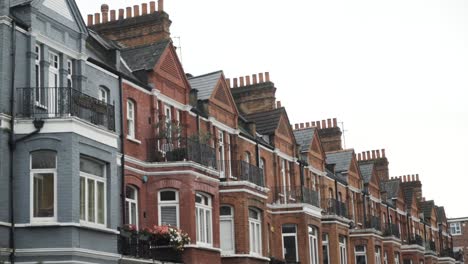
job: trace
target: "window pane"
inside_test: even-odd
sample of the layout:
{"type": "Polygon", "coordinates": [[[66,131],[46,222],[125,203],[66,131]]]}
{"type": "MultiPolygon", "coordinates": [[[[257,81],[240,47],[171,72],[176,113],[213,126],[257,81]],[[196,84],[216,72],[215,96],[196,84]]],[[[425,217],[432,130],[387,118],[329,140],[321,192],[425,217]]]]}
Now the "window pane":
{"type": "Polygon", "coordinates": [[[94,180],[89,179],[87,180],[88,188],[88,221],[93,222],[95,222],[95,188],[94,184],[95,184],[94,180]]]}
{"type": "Polygon", "coordinates": [[[231,207],[227,206],[222,206],[220,209],[220,215],[223,216],[230,216],[232,214],[231,211],[231,207]]]}
{"type": "Polygon", "coordinates": [[[283,238],[284,252],[284,256],[285,260],[290,261],[296,261],[296,243],[295,236],[284,236],[283,238]]]}
{"type": "Polygon", "coordinates": [[[160,194],[160,200],[163,201],[176,201],[176,192],[174,191],[161,191],[160,194]]]}
{"type": "Polygon", "coordinates": [[[54,217],[54,174],[47,173],[45,174],[34,174],[34,217],[54,217]]]}
{"type": "Polygon", "coordinates": [[[126,186],[126,198],[127,198],[131,199],[136,200],[135,189],[129,186],[126,186]]]}
{"type": "Polygon", "coordinates": [[[207,243],[211,243],[211,232],[212,228],[211,219],[211,212],[212,211],[208,210],[206,212],[206,239],[207,243]]]}
{"type": "Polygon", "coordinates": [[[32,165],[31,163],[32,169],[45,169],[56,168],[56,152],[47,150],[41,150],[39,151],[35,151],[31,153],[32,165]]]}
{"type": "Polygon", "coordinates": [[[100,224],[104,224],[105,219],[104,214],[105,216],[105,204],[104,187],[104,183],[100,182],[97,182],[98,192],[98,209],[97,207],[98,213],[98,223],[100,224]]]}
{"type": "Polygon", "coordinates": [[[81,157],[80,160],[80,171],[83,172],[94,175],[102,177],[104,176],[104,167],[102,164],[87,158],[81,157]]]}
{"type": "Polygon", "coordinates": [[[137,210],[136,205],[135,203],[131,203],[131,224],[135,224],[136,225],[137,223],[137,219],[136,221],[137,215],[137,210]]]}
{"type": "Polygon", "coordinates": [[[282,233],[296,233],[296,226],[294,225],[283,225],[282,228],[282,233]]]}
{"type": "Polygon", "coordinates": [[[256,219],[258,219],[258,212],[254,210],[250,209],[249,210],[249,218],[256,219]]]}
{"type": "Polygon", "coordinates": [[[233,241],[233,235],[232,221],[230,220],[221,220],[220,223],[220,231],[221,245],[221,249],[225,251],[232,251],[234,250],[233,241]]]}
{"type": "Polygon", "coordinates": [[[204,242],[205,242],[205,221],[204,212],[201,208],[199,211],[200,229],[200,236],[199,241],[204,242]]]}
{"type": "Polygon", "coordinates": [[[161,225],[168,225],[172,226],[177,227],[177,207],[175,206],[161,206],[161,225]]]}
{"type": "Polygon", "coordinates": [[[86,220],[85,215],[86,211],[86,207],[85,202],[86,196],[85,192],[86,190],[86,183],[85,178],[81,177],[80,178],[80,219],[82,220],[86,220]]]}
{"type": "Polygon", "coordinates": [[[366,264],[366,257],[361,255],[362,256],[356,256],[356,264],[366,264]]]}

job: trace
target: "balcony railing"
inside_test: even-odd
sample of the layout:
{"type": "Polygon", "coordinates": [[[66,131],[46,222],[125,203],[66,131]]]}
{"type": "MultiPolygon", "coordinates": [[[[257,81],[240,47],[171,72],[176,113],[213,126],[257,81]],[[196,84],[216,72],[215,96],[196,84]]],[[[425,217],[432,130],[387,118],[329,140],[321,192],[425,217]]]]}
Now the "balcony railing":
{"type": "Polygon", "coordinates": [[[455,253],[454,253],[452,248],[447,248],[443,249],[440,253],[440,256],[443,257],[448,257],[455,258],[455,253]]]}
{"type": "Polygon", "coordinates": [[[391,223],[389,224],[387,224],[387,225],[384,232],[384,236],[393,236],[399,238],[400,238],[400,233],[399,226],[397,224],[391,223]]]}
{"type": "Polygon", "coordinates": [[[434,251],[435,253],[436,249],[436,245],[434,241],[427,241],[423,244],[425,244],[424,246],[427,252],[428,251],[434,251]]]}
{"type": "Polygon", "coordinates": [[[173,263],[182,263],[182,255],[180,251],[176,251],[170,246],[160,246],[157,241],[149,238],[144,238],[135,233],[129,236],[123,235],[119,235],[118,240],[118,253],[124,256],[152,260],[167,261],[173,263]]]}
{"type": "Polygon", "coordinates": [[[17,116],[24,118],[46,119],[55,118],[61,118],[71,116],[75,116],[96,125],[104,127],[111,131],[115,131],[115,111],[114,106],[69,87],[30,87],[26,88],[18,88],[16,100],[17,104],[17,116]]]}
{"type": "Polygon", "coordinates": [[[247,181],[255,184],[258,186],[264,186],[264,174],[262,169],[254,165],[244,161],[240,160],[232,160],[231,163],[233,176],[237,177],[237,179],[243,181],[247,181]]]}
{"type": "Polygon", "coordinates": [[[191,161],[198,163],[202,165],[216,169],[217,167],[216,156],[215,149],[206,144],[199,142],[199,141],[187,138],[167,139],[166,138],[162,139],[153,138],[147,140],[147,151],[149,162],[160,162],[191,161]]]}
{"type": "Polygon", "coordinates": [[[298,186],[296,187],[278,187],[274,189],[274,199],[275,203],[282,204],[302,203],[306,203],[320,208],[319,197],[318,192],[310,189],[303,186],[298,186]]]}
{"type": "Polygon", "coordinates": [[[366,221],[366,228],[372,228],[376,230],[381,231],[381,225],[380,218],[375,216],[370,216],[368,221],[366,221]]]}
{"type": "Polygon", "coordinates": [[[348,217],[348,212],[346,204],[342,202],[335,199],[330,198],[323,201],[322,202],[322,210],[323,208],[325,214],[328,215],[335,215],[344,217],[348,217]]]}
{"type": "Polygon", "coordinates": [[[419,235],[414,235],[414,237],[410,238],[409,244],[415,244],[421,246],[423,246],[423,240],[421,236],[419,235]]]}

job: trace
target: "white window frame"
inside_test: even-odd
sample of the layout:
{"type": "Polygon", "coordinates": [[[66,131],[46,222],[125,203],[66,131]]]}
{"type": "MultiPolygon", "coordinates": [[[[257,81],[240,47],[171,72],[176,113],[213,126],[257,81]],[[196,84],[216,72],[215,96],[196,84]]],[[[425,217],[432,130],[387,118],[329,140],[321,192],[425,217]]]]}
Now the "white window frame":
{"type": "Polygon", "coordinates": [[[161,221],[162,212],[161,208],[166,207],[175,207],[176,209],[176,217],[177,227],[180,227],[180,221],[179,202],[179,193],[177,190],[173,189],[162,189],[158,191],[158,225],[164,225],[161,221]],[[162,201],[161,198],[161,193],[166,191],[171,191],[175,193],[175,200],[169,201],[162,201]]]}
{"type": "MultiPolygon", "coordinates": [[[[82,178],[85,180],[85,220],[81,219],[81,212],[80,215],[80,223],[87,226],[101,227],[106,227],[107,223],[107,181],[106,177],[107,169],[103,163],[91,158],[85,158],[102,165],[103,173],[103,177],[102,177],[84,172],[80,171],[80,182],[82,178]],[[98,195],[99,197],[98,190],[98,183],[103,183],[103,187],[104,193],[103,195],[104,199],[104,224],[98,223],[98,195]],[[88,214],[89,192],[88,180],[94,181],[94,205],[95,217],[94,221],[90,221],[88,214]]],[[[80,200],[80,209],[81,207],[81,198],[80,200]]],[[[80,189],[81,185],[80,183],[80,189]]],[[[81,188],[80,192],[81,193],[81,188]]]]}
{"type": "Polygon", "coordinates": [[[394,258],[394,264],[400,264],[400,256],[398,252],[396,252],[394,258]]]}
{"type": "Polygon", "coordinates": [[[69,88],[72,88],[73,86],[73,81],[72,77],[73,73],[73,61],[69,59],[67,61],[67,86],[68,84],[69,88]]]}
{"type": "Polygon", "coordinates": [[[251,255],[260,256],[262,255],[262,230],[261,215],[260,211],[257,210],[252,208],[249,208],[249,243],[250,253],[251,255]],[[258,217],[256,219],[251,217],[250,214],[250,210],[251,210],[256,213],[258,217]]]}
{"type": "Polygon", "coordinates": [[[283,188],[283,194],[285,201],[286,204],[287,202],[287,193],[286,170],[286,161],[283,159],[281,159],[280,166],[281,176],[283,188]]]}
{"type": "Polygon", "coordinates": [[[231,155],[231,149],[230,134],[227,134],[227,144],[228,160],[228,169],[229,175],[227,176],[232,177],[232,172],[231,155]]]}
{"type": "Polygon", "coordinates": [[[136,226],[138,229],[139,223],[139,214],[138,201],[139,193],[137,188],[133,186],[129,185],[125,187],[132,189],[135,195],[135,198],[133,199],[126,196],[125,200],[126,204],[127,212],[126,211],[128,218],[128,223],[126,224],[131,224],[136,226]],[[131,217],[133,212],[135,215],[135,222],[133,222],[131,217]],[[135,212],[132,211],[132,205],[135,205],[135,212]]]}
{"type": "Polygon", "coordinates": [[[235,235],[234,216],[234,209],[232,206],[224,205],[220,206],[222,207],[226,207],[230,208],[230,215],[221,215],[220,213],[220,236],[223,237],[221,226],[222,222],[226,223],[230,223],[229,225],[231,228],[231,232],[232,236],[231,239],[232,249],[223,249],[222,240],[221,238],[220,245],[221,249],[224,253],[231,254],[235,253],[235,235]]]}
{"type": "MultiPolygon", "coordinates": [[[[30,154],[30,223],[42,223],[57,222],[57,209],[58,211],[57,202],[57,167],[58,163],[57,154],[55,151],[50,150],[51,152],[55,152],[55,168],[41,169],[32,169],[32,151],[30,154]],[[53,174],[54,182],[54,213],[53,217],[34,217],[34,199],[35,195],[34,190],[34,175],[37,174],[53,174]]],[[[40,149],[36,151],[41,151],[40,149]]],[[[44,150],[47,151],[49,150],[44,150]]]]}
{"type": "Polygon", "coordinates": [[[42,71],[43,69],[41,65],[42,54],[41,47],[41,46],[36,44],[35,49],[37,56],[35,60],[35,66],[36,74],[35,78],[36,84],[36,88],[35,93],[36,91],[35,100],[36,104],[43,104],[43,96],[42,91],[43,93],[42,86],[42,71]]]}
{"type": "MultiPolygon", "coordinates": [[[[355,255],[355,261],[357,264],[358,260],[357,262],[357,257],[362,256],[364,256],[365,262],[366,264],[367,262],[367,246],[365,245],[358,245],[354,247],[355,255]],[[363,248],[363,251],[358,251],[357,248],[358,246],[363,248]]],[[[341,249],[341,245],[340,248],[340,254],[342,254],[341,249]]]]}
{"type": "Polygon", "coordinates": [[[379,247],[375,247],[375,264],[382,264],[381,252],[381,248],[379,247]]]}
{"type": "Polygon", "coordinates": [[[330,264],[330,256],[329,239],[329,235],[327,234],[322,234],[322,251],[323,253],[323,248],[326,247],[326,251],[327,257],[326,259],[329,261],[325,264],[330,264]]]}
{"type": "Polygon", "coordinates": [[[346,237],[342,236],[339,237],[339,241],[340,259],[340,264],[347,264],[347,258],[346,241],[346,237]],[[342,240],[343,237],[343,242],[342,240]]]}
{"type": "Polygon", "coordinates": [[[226,174],[225,157],[224,135],[224,131],[218,129],[218,154],[220,162],[219,161],[220,165],[219,171],[220,173],[220,178],[226,178],[226,174]]]}
{"type": "Polygon", "coordinates": [[[212,247],[213,241],[213,221],[212,204],[212,200],[209,195],[197,192],[195,197],[199,196],[202,200],[207,199],[208,205],[196,202],[195,203],[196,221],[197,241],[197,245],[212,247]],[[209,224],[206,222],[209,221],[209,224]],[[200,217],[201,214],[201,219],[200,217]]]}
{"type": "Polygon", "coordinates": [[[99,101],[100,101],[107,104],[109,103],[109,90],[104,87],[100,86],[99,89],[99,93],[98,97],[99,101]]]}
{"type": "Polygon", "coordinates": [[[461,224],[460,222],[453,222],[451,223],[450,224],[450,234],[456,236],[462,235],[461,224]]]}
{"type": "Polygon", "coordinates": [[[384,251],[384,257],[383,262],[384,264],[388,264],[388,255],[387,251],[384,251]]]}
{"type": "Polygon", "coordinates": [[[310,260],[310,264],[319,264],[319,258],[318,239],[318,230],[316,227],[309,225],[308,228],[309,246],[310,260]]]}
{"type": "Polygon", "coordinates": [[[59,79],[60,59],[59,55],[57,53],[51,52],[49,50],[49,80],[48,87],[51,88],[55,88],[59,87],[60,79],[59,79]],[[51,75],[53,75],[56,77],[55,81],[56,81],[55,85],[51,85],[51,75]]]}
{"type": "Polygon", "coordinates": [[[127,127],[128,125],[127,133],[127,137],[132,138],[130,139],[135,139],[135,127],[136,129],[135,122],[135,103],[133,100],[129,99],[127,99],[127,127]]]}
{"type": "Polygon", "coordinates": [[[297,232],[297,225],[291,224],[286,224],[281,227],[288,226],[293,227],[294,225],[295,231],[294,233],[283,233],[282,231],[282,251],[283,259],[285,259],[285,254],[286,254],[284,242],[284,238],[287,237],[294,237],[295,245],[295,255],[296,259],[295,260],[293,260],[297,262],[299,257],[298,254],[298,249],[297,232]]]}

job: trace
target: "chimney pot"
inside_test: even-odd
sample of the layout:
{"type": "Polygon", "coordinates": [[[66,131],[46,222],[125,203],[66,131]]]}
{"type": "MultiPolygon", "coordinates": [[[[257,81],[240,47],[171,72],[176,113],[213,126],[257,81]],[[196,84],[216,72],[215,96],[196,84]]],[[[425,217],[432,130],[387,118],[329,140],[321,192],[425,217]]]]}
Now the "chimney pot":
{"type": "Polygon", "coordinates": [[[265,78],[266,82],[269,82],[270,80],[270,76],[269,72],[265,72],[265,78]]]}
{"type": "Polygon", "coordinates": [[[244,87],[245,85],[244,81],[244,77],[240,77],[239,80],[240,78],[240,87],[244,87]]]}
{"type": "Polygon", "coordinates": [[[250,81],[250,76],[245,76],[246,81],[246,85],[250,85],[251,84],[250,81]]]}
{"type": "Polygon", "coordinates": [[[226,85],[227,83],[228,88],[231,88],[231,81],[228,77],[226,80],[226,85]]]}
{"type": "Polygon", "coordinates": [[[406,182],[407,182],[407,176],[405,174],[403,177],[403,181],[406,182]]]}
{"type": "Polygon", "coordinates": [[[377,158],[380,159],[381,158],[381,154],[380,150],[375,151],[377,152],[377,158]]]}
{"type": "Polygon", "coordinates": [[[116,10],[111,10],[110,13],[110,21],[115,21],[116,19],[116,10]]]}
{"type": "Polygon", "coordinates": [[[147,3],[143,3],[142,5],[142,9],[141,14],[143,15],[147,15],[148,13],[148,5],[147,3]]]}
{"type": "Polygon", "coordinates": [[[237,88],[238,86],[238,79],[237,78],[233,78],[234,88],[237,88]]]}
{"type": "Polygon", "coordinates": [[[150,1],[150,14],[155,13],[156,11],[156,2],[154,1],[150,1]]]}
{"type": "Polygon", "coordinates": [[[332,119],[327,119],[328,127],[328,128],[332,128],[332,119]]]}
{"type": "Polygon", "coordinates": [[[90,14],[87,16],[88,26],[93,26],[94,24],[94,18],[92,14],[90,14]]]}
{"type": "Polygon", "coordinates": [[[109,10],[109,6],[106,4],[102,4],[101,7],[101,12],[103,13],[107,13],[109,10]]]}
{"type": "Polygon", "coordinates": [[[372,150],[372,158],[373,160],[376,159],[376,151],[374,150],[372,150]]]}
{"type": "Polygon", "coordinates": [[[259,73],[259,83],[264,83],[264,74],[263,73],[259,73]]]}
{"type": "Polygon", "coordinates": [[[282,107],[281,102],[282,101],[277,101],[277,108],[281,108],[282,107]]]}
{"type": "Polygon", "coordinates": [[[338,127],[337,118],[333,118],[333,126],[334,128],[338,127]]]}
{"type": "Polygon", "coordinates": [[[370,160],[371,158],[371,152],[369,151],[366,152],[367,155],[367,159],[370,160]]]}
{"type": "Polygon", "coordinates": [[[320,129],[321,129],[321,125],[320,121],[317,121],[316,124],[317,128],[320,129]]]}
{"type": "Polygon", "coordinates": [[[107,23],[109,20],[108,5],[106,9],[102,8],[101,7],[102,11],[102,21],[103,23],[107,23]]]}
{"type": "Polygon", "coordinates": [[[380,150],[382,151],[382,158],[385,158],[386,156],[385,149],[380,150]]]}
{"type": "Polygon", "coordinates": [[[118,19],[120,20],[124,19],[124,15],[125,11],[124,9],[119,9],[119,14],[118,19]]]}
{"type": "Polygon", "coordinates": [[[317,127],[316,126],[315,120],[314,122],[311,122],[313,127],[317,127]]]}
{"type": "Polygon", "coordinates": [[[131,7],[127,7],[126,10],[126,18],[132,18],[132,8],[131,7]]]}
{"type": "Polygon", "coordinates": [[[322,127],[323,129],[327,128],[326,121],[327,120],[322,120],[322,127]]]}
{"type": "Polygon", "coordinates": [[[310,128],[310,123],[308,122],[306,122],[306,128],[310,128]]]}
{"type": "Polygon", "coordinates": [[[295,124],[294,126],[296,131],[297,130],[299,129],[299,124],[295,124]]]}
{"type": "Polygon", "coordinates": [[[415,175],[413,173],[412,178],[413,183],[415,181],[416,181],[415,175]]]}
{"type": "Polygon", "coordinates": [[[358,153],[358,161],[361,161],[362,159],[362,154],[360,153],[358,153]]]}
{"type": "Polygon", "coordinates": [[[134,13],[134,17],[136,17],[140,16],[139,7],[139,5],[134,5],[133,7],[134,13]]]}
{"type": "Polygon", "coordinates": [[[252,75],[253,83],[253,84],[257,84],[257,75],[255,74],[252,75]]]}
{"type": "Polygon", "coordinates": [[[100,24],[101,23],[100,14],[101,13],[95,13],[94,17],[95,15],[95,24],[100,24]]]}
{"type": "Polygon", "coordinates": [[[304,127],[304,123],[300,123],[300,128],[303,129],[304,127]]]}
{"type": "Polygon", "coordinates": [[[419,174],[416,174],[416,180],[419,181],[419,174]]]}
{"type": "Polygon", "coordinates": [[[164,10],[164,1],[162,0],[158,0],[158,12],[163,12],[164,10]]]}

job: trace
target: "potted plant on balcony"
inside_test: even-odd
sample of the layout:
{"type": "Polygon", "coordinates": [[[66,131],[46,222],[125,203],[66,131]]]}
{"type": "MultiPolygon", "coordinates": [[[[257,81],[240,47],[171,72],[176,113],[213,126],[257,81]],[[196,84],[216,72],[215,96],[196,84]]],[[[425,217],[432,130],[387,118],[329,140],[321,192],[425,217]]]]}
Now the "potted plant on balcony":
{"type": "Polygon", "coordinates": [[[120,232],[121,236],[128,238],[132,237],[133,235],[137,233],[137,229],[135,225],[131,224],[126,224],[120,228],[120,232]]]}
{"type": "Polygon", "coordinates": [[[139,240],[147,241],[150,240],[150,239],[153,235],[153,231],[149,228],[143,228],[143,229],[139,231],[138,236],[139,234],[139,240]]]}
{"type": "Polygon", "coordinates": [[[156,260],[166,261],[181,262],[181,254],[186,244],[190,243],[190,239],[188,235],[180,230],[176,228],[168,226],[154,226],[153,231],[155,246],[152,250],[153,250],[153,255],[156,260]]]}

